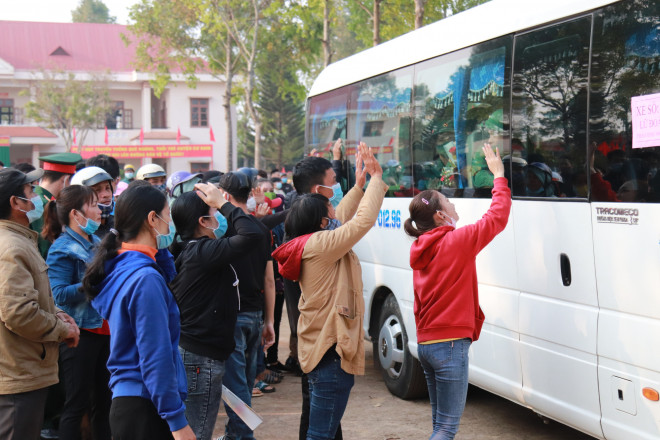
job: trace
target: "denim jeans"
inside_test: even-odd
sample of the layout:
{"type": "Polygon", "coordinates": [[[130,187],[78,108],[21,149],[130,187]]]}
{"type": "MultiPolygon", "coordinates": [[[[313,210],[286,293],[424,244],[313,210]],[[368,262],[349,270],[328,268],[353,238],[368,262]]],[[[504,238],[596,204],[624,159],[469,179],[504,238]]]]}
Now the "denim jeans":
{"type": "Polygon", "coordinates": [[[225,362],[196,354],[179,347],[179,349],[186,372],[188,388],[188,395],[185,402],[186,408],[186,417],[198,440],[211,440],[218,413],[222,394],[222,382],[225,369],[225,362]]]}
{"type": "Polygon", "coordinates": [[[319,363],[308,375],[310,402],[309,426],[307,432],[307,440],[330,440],[334,439],[337,428],[347,405],[350,391],[354,384],[354,375],[347,373],[341,369],[341,360],[333,346],[323,357],[319,363]]]}
{"type": "Polygon", "coordinates": [[[458,431],[461,417],[465,407],[468,385],[468,370],[469,362],[468,353],[471,342],[469,338],[459,340],[423,345],[418,345],[418,356],[426,378],[432,410],[433,430],[430,440],[452,440],[458,431]]]}
{"type": "MultiPolygon", "coordinates": [[[[234,335],[236,347],[225,363],[225,374],[223,378],[223,384],[245,403],[251,405],[252,391],[256,375],[257,359],[257,353],[260,346],[263,322],[261,310],[253,312],[238,312],[234,335]]],[[[234,440],[254,440],[253,431],[225,404],[225,408],[228,418],[225,430],[226,438],[234,440]]]]}

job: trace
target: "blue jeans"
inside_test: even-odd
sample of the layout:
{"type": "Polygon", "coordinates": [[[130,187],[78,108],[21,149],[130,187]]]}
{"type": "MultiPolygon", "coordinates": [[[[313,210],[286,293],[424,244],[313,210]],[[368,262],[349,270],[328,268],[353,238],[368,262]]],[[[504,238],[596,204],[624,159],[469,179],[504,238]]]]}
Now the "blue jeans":
{"type": "Polygon", "coordinates": [[[222,382],[225,369],[225,362],[196,354],[179,347],[179,351],[186,371],[188,390],[187,398],[185,402],[186,408],[186,417],[198,440],[211,440],[218,413],[222,394],[222,382]]]}
{"type": "Polygon", "coordinates": [[[331,440],[335,438],[335,434],[348,402],[350,391],[354,384],[354,375],[347,373],[341,369],[341,360],[333,346],[323,357],[317,366],[308,374],[310,401],[309,426],[307,432],[307,440],[331,440]]]}
{"type": "Polygon", "coordinates": [[[424,345],[418,345],[418,356],[426,378],[432,410],[433,430],[430,440],[452,440],[457,432],[465,405],[468,385],[468,368],[469,364],[468,351],[472,341],[467,338],[458,340],[424,345]]]}
{"type": "MultiPolygon", "coordinates": [[[[262,312],[238,312],[234,335],[236,347],[225,363],[226,370],[223,380],[224,385],[247,404],[251,406],[251,399],[256,373],[258,350],[260,346],[262,330],[262,312]]],[[[225,429],[226,438],[234,440],[254,440],[253,431],[225,404],[225,408],[228,418],[225,429]]]]}

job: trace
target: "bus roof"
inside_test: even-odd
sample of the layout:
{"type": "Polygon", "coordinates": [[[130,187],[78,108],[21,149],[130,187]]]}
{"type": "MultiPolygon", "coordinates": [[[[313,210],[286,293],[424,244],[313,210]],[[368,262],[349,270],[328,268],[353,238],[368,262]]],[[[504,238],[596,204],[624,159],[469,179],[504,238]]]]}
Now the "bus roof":
{"type": "Polygon", "coordinates": [[[313,96],[387,72],[504,35],[520,31],[594,9],[618,1],[614,0],[493,0],[489,2],[423,27],[339,61],[330,65],[322,71],[312,86],[309,96],[313,96]]]}

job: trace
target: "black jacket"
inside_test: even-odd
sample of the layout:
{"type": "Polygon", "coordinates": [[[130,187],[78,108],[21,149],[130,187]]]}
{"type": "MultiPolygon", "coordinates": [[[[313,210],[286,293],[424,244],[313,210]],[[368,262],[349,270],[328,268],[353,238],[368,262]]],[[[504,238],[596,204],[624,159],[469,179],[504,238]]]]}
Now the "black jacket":
{"type": "Polygon", "coordinates": [[[234,331],[239,305],[239,298],[237,276],[231,263],[248,252],[263,239],[263,232],[241,209],[227,203],[219,210],[237,234],[228,238],[212,239],[205,237],[186,241],[177,244],[174,250],[177,277],[169,284],[179,306],[181,325],[180,346],[188,351],[217,360],[226,360],[234,349],[234,331]]]}

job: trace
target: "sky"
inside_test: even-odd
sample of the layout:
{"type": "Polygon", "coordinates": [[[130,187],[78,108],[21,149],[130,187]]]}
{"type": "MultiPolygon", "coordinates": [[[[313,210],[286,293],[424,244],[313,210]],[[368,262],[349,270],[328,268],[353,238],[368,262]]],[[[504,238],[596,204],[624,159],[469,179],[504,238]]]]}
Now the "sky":
{"type": "MultiPolygon", "coordinates": [[[[0,20],[21,21],[64,22],[71,22],[71,11],[79,5],[80,0],[0,0],[0,20]]],[[[117,24],[127,24],[128,20],[128,8],[139,1],[137,0],[104,0],[104,2],[109,9],[110,15],[117,17],[117,24]]]]}

